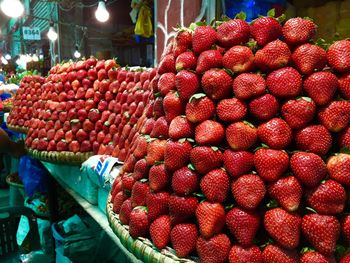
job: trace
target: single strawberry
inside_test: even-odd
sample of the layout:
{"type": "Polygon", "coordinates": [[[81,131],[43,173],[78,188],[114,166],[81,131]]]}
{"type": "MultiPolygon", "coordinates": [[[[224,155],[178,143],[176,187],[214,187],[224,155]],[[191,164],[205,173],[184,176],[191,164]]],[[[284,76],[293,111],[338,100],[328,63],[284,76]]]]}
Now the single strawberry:
{"type": "Polygon", "coordinates": [[[328,180],[322,183],[314,189],[307,194],[307,200],[308,204],[320,214],[327,214],[329,215],[342,213],[343,209],[344,210],[346,198],[346,194],[345,190],[343,186],[337,182],[333,180],[328,180]]]}
{"type": "Polygon", "coordinates": [[[236,178],[240,176],[241,175],[249,173],[252,169],[254,165],[254,154],[250,152],[246,151],[233,151],[229,149],[226,149],[223,155],[224,166],[229,175],[236,178]]]}
{"type": "Polygon", "coordinates": [[[206,198],[209,202],[216,202],[223,203],[226,199],[228,195],[230,188],[230,180],[228,174],[222,169],[216,169],[211,171],[204,176],[202,178],[200,182],[200,188],[202,192],[206,198]]]}
{"type": "Polygon", "coordinates": [[[168,192],[160,192],[156,193],[152,192],[149,192],[146,197],[146,202],[148,210],[148,217],[150,222],[152,222],[157,218],[162,215],[164,215],[168,214],[169,210],[169,200],[170,196],[168,192]]]}
{"type": "Polygon", "coordinates": [[[327,163],[327,167],[330,178],[331,178],[344,185],[350,185],[350,154],[341,153],[334,156],[330,157],[327,163]]]}
{"type": "Polygon", "coordinates": [[[142,206],[138,206],[140,207],[136,207],[131,211],[130,215],[129,226],[129,233],[133,238],[142,237],[146,237],[148,233],[149,229],[149,222],[147,212],[147,208],[142,206]]]}
{"type": "Polygon", "coordinates": [[[165,73],[170,72],[176,73],[175,63],[175,59],[174,55],[170,54],[169,54],[165,56],[161,59],[161,60],[159,64],[158,70],[158,74],[160,74],[160,75],[165,73]]]}
{"type": "Polygon", "coordinates": [[[231,47],[235,45],[239,45],[248,42],[250,35],[250,29],[249,24],[245,21],[241,19],[231,19],[233,20],[226,21],[217,27],[217,34],[218,42],[223,46],[227,47],[231,47]]]}
{"type": "Polygon", "coordinates": [[[168,140],[165,148],[164,159],[165,168],[170,171],[174,171],[179,169],[185,166],[189,163],[190,159],[190,153],[192,149],[192,145],[191,144],[188,140],[184,139],[179,139],[181,140],[177,141],[168,140]]]}
{"type": "Polygon", "coordinates": [[[175,250],[177,256],[181,258],[185,258],[186,257],[193,252],[196,248],[196,242],[198,237],[198,233],[197,228],[195,224],[187,223],[183,223],[185,224],[178,224],[172,228],[171,233],[171,241],[172,245],[175,250]]]}
{"type": "Polygon", "coordinates": [[[301,263],[316,263],[314,262],[321,263],[336,263],[336,261],[333,255],[329,256],[326,256],[318,252],[314,251],[310,251],[303,254],[300,259],[301,261],[301,263]]]}
{"type": "Polygon", "coordinates": [[[348,244],[350,243],[350,215],[347,215],[343,218],[341,226],[342,228],[342,235],[343,235],[345,239],[348,244]]]}
{"type": "Polygon", "coordinates": [[[286,22],[283,26],[282,30],[283,36],[286,42],[291,45],[297,45],[309,42],[314,36],[315,36],[317,27],[315,23],[308,19],[304,19],[300,17],[294,17],[296,18],[291,18],[288,20],[286,22]]]}
{"type": "Polygon", "coordinates": [[[175,35],[175,40],[173,50],[174,55],[177,56],[183,52],[189,49],[191,49],[192,43],[192,32],[189,30],[185,28],[181,28],[178,32],[176,36],[175,35]]]}
{"type": "Polygon", "coordinates": [[[284,150],[278,150],[262,148],[255,152],[254,157],[254,164],[257,172],[262,179],[269,182],[277,181],[287,170],[289,166],[289,156],[284,150]]]}
{"type": "Polygon", "coordinates": [[[125,173],[122,177],[122,188],[124,192],[130,194],[132,190],[132,188],[135,182],[135,179],[131,176],[133,175],[129,173],[125,173]]]}
{"type": "Polygon", "coordinates": [[[327,107],[319,111],[318,116],[318,117],[320,121],[329,131],[334,132],[339,132],[343,130],[349,126],[350,122],[350,102],[348,101],[332,101],[327,107]]]}
{"type": "Polygon", "coordinates": [[[213,203],[206,201],[204,201],[197,206],[196,212],[195,212],[199,227],[199,232],[204,238],[208,239],[221,232],[225,224],[225,211],[223,206],[219,203],[213,203]]]}
{"type": "Polygon", "coordinates": [[[132,187],[131,196],[130,201],[131,199],[131,204],[133,208],[137,206],[145,206],[146,204],[146,197],[149,191],[149,187],[148,183],[139,181],[136,181],[132,187]]]}
{"type": "Polygon", "coordinates": [[[169,126],[169,137],[174,140],[177,140],[183,138],[192,138],[194,134],[194,130],[193,125],[185,116],[176,116],[171,122],[169,126]]]}
{"type": "Polygon", "coordinates": [[[339,84],[337,77],[333,74],[329,72],[323,72],[316,72],[311,75],[305,80],[303,84],[303,88],[310,98],[315,102],[317,106],[323,106],[328,104],[332,99],[334,95],[338,88],[339,84]]]}
{"type": "Polygon", "coordinates": [[[226,216],[226,225],[231,233],[235,238],[239,244],[245,247],[251,246],[258,230],[260,225],[260,218],[257,212],[253,211],[247,211],[242,209],[238,207],[235,207],[228,212],[226,216]]]}
{"type": "Polygon", "coordinates": [[[135,180],[139,180],[146,177],[148,175],[149,167],[147,164],[146,160],[144,158],[139,160],[135,163],[133,174],[132,175],[135,180]]]}
{"type": "Polygon", "coordinates": [[[198,201],[195,197],[191,196],[186,197],[182,197],[174,195],[171,195],[169,201],[169,212],[176,224],[177,223],[186,222],[186,220],[191,218],[195,216],[196,210],[199,202],[198,201]]]}
{"type": "Polygon", "coordinates": [[[296,250],[288,250],[281,247],[273,244],[268,244],[265,248],[262,253],[263,262],[266,263],[272,262],[277,263],[299,263],[300,259],[298,254],[296,250]]]}
{"type": "Polygon", "coordinates": [[[292,176],[289,176],[282,178],[275,182],[270,184],[268,188],[268,192],[271,198],[274,198],[279,204],[282,208],[290,212],[294,212],[294,211],[298,210],[301,200],[303,192],[302,186],[299,182],[296,177],[292,176]]]}
{"type": "Polygon", "coordinates": [[[239,205],[243,208],[251,210],[256,209],[264,197],[266,192],[265,184],[261,178],[257,175],[252,174],[248,174],[240,177],[235,181],[231,184],[231,190],[234,198],[238,205],[239,205]]]}
{"type": "Polygon", "coordinates": [[[327,154],[330,149],[332,145],[332,137],[329,131],[322,125],[310,125],[300,130],[296,133],[294,138],[296,143],[297,149],[314,153],[322,156],[327,154]]]}
{"type": "Polygon", "coordinates": [[[165,114],[165,117],[169,124],[176,116],[178,116],[184,114],[185,106],[184,104],[179,97],[178,93],[176,92],[170,92],[164,97],[163,102],[163,106],[165,114]]]}
{"type": "Polygon", "coordinates": [[[198,145],[217,145],[221,143],[221,142],[224,138],[225,134],[225,130],[222,124],[219,124],[221,123],[210,120],[206,120],[196,126],[195,131],[195,140],[198,145]]]}
{"type": "Polygon", "coordinates": [[[175,82],[175,74],[171,72],[169,72],[161,75],[158,82],[158,89],[163,96],[165,96],[169,91],[174,90],[175,90],[176,87],[175,82]]]}
{"type": "Polygon", "coordinates": [[[340,263],[346,263],[350,262],[350,253],[346,254],[344,257],[343,256],[339,262],[340,263]]]}
{"type": "Polygon", "coordinates": [[[337,219],[333,216],[314,214],[308,214],[303,217],[302,222],[302,232],[304,236],[318,252],[323,253],[321,254],[329,255],[335,252],[336,244],[339,237],[341,228],[339,223],[337,219]]]}
{"type": "Polygon", "coordinates": [[[251,34],[256,41],[259,46],[264,46],[268,43],[279,38],[282,34],[282,27],[278,21],[275,18],[271,17],[260,17],[253,21],[253,22],[250,27],[251,33],[251,34]]]}
{"type": "Polygon", "coordinates": [[[238,245],[233,245],[230,251],[229,256],[229,262],[232,263],[249,263],[247,262],[254,263],[262,263],[262,255],[260,250],[259,247],[254,245],[249,247],[245,247],[238,245]]]}
{"type": "Polygon", "coordinates": [[[193,123],[196,123],[204,121],[209,119],[214,115],[215,111],[215,105],[212,100],[203,93],[199,93],[192,96],[186,106],[186,116],[189,121],[193,123]]]}
{"type": "Polygon", "coordinates": [[[247,113],[247,108],[246,104],[242,101],[236,98],[232,98],[230,99],[224,99],[219,102],[216,109],[216,113],[220,120],[227,122],[234,122],[242,120],[246,115],[247,113]]]}
{"type": "Polygon", "coordinates": [[[222,263],[227,262],[231,246],[231,244],[230,240],[226,234],[219,234],[215,236],[214,236],[209,239],[204,239],[206,238],[200,237],[198,238],[196,246],[198,255],[201,263],[222,263]]]}
{"type": "Polygon", "coordinates": [[[128,225],[129,223],[131,211],[133,210],[133,207],[132,207],[130,198],[129,198],[125,200],[121,206],[119,214],[119,218],[121,223],[125,225],[128,225]]]}
{"type": "Polygon", "coordinates": [[[224,71],[226,70],[218,69],[211,69],[207,71],[206,71],[202,77],[201,82],[202,87],[207,96],[214,100],[217,100],[229,97],[232,88],[232,78],[224,71]]]}
{"type": "Polygon", "coordinates": [[[292,131],[288,124],[282,119],[278,118],[273,118],[267,122],[263,124],[262,124],[258,127],[257,132],[259,139],[270,147],[274,149],[281,149],[285,148],[291,143],[292,139],[292,131]]]}
{"type": "Polygon", "coordinates": [[[205,174],[216,168],[220,167],[222,163],[223,159],[223,156],[221,152],[217,147],[201,146],[197,146],[192,149],[190,153],[190,160],[194,167],[197,172],[201,174],[205,174]]]}
{"type": "Polygon", "coordinates": [[[230,147],[234,150],[246,150],[253,146],[256,143],[257,139],[257,130],[252,124],[245,122],[236,122],[234,123],[229,125],[226,129],[226,139],[230,147]]]}
{"type": "Polygon", "coordinates": [[[154,138],[160,138],[167,139],[169,135],[168,134],[169,129],[167,120],[166,119],[164,116],[162,116],[155,121],[154,126],[150,134],[151,137],[154,138]]]}
{"type": "Polygon", "coordinates": [[[166,140],[161,140],[157,139],[149,143],[147,149],[146,161],[148,165],[153,165],[158,161],[162,161],[164,158],[164,153],[166,144],[166,140]]]}
{"type": "Polygon", "coordinates": [[[343,98],[347,100],[350,100],[350,73],[347,73],[339,77],[338,82],[339,80],[339,90],[343,98]]]}
{"type": "Polygon", "coordinates": [[[262,76],[258,74],[248,73],[244,73],[239,75],[233,80],[233,90],[235,97],[241,100],[247,100],[264,94],[266,90],[266,87],[265,80],[262,76]]]}
{"type": "Polygon", "coordinates": [[[164,164],[160,164],[158,165],[154,165],[150,168],[149,173],[149,186],[153,191],[158,192],[166,188],[169,184],[171,179],[171,175],[169,173],[166,169],[164,164]]]}
{"type": "Polygon", "coordinates": [[[350,127],[346,128],[345,130],[340,133],[339,140],[339,144],[340,148],[348,147],[346,148],[350,149],[350,127]]]}
{"type": "Polygon", "coordinates": [[[194,94],[199,90],[200,82],[198,77],[196,74],[186,70],[182,70],[176,74],[176,87],[179,94],[180,99],[186,101],[194,94]]]}
{"type": "Polygon", "coordinates": [[[278,69],[272,72],[267,76],[266,83],[268,89],[271,94],[278,98],[285,98],[296,97],[301,93],[302,89],[302,77],[298,71],[291,67],[283,67],[285,68],[278,69]]]}
{"type": "Polygon", "coordinates": [[[307,43],[302,45],[301,45],[294,50],[292,56],[292,62],[295,67],[301,74],[308,75],[312,74],[315,70],[319,71],[323,70],[326,65],[327,61],[327,58],[326,51],[322,48],[318,46],[311,44],[307,43]]]}
{"type": "Polygon", "coordinates": [[[330,66],[338,71],[342,72],[346,72],[350,70],[350,57],[349,59],[350,53],[350,41],[348,40],[338,40],[340,41],[336,41],[328,48],[327,55],[328,63],[330,66]]]}
{"type": "Polygon", "coordinates": [[[302,97],[298,99],[289,100],[283,104],[282,109],[281,107],[281,112],[284,119],[292,129],[300,129],[305,127],[308,123],[312,121],[315,115],[316,111],[316,105],[314,101],[307,97],[302,97]]]}
{"type": "Polygon", "coordinates": [[[199,178],[198,174],[191,170],[187,167],[182,167],[182,168],[174,172],[172,178],[172,188],[175,193],[180,196],[185,196],[191,194],[198,189],[199,183],[199,178]]]}
{"type": "Polygon", "coordinates": [[[290,166],[291,170],[297,179],[301,180],[301,183],[308,187],[316,187],[320,182],[320,181],[324,179],[327,174],[327,170],[326,165],[322,159],[322,158],[317,155],[313,153],[302,152],[294,153],[290,159],[290,166]]]}
{"type": "Polygon", "coordinates": [[[269,120],[276,116],[279,110],[279,104],[277,100],[273,95],[269,94],[266,94],[262,96],[254,99],[249,103],[249,113],[258,120],[265,121],[269,120]]]}
{"type": "Polygon", "coordinates": [[[237,45],[239,46],[234,46],[227,51],[224,55],[222,60],[224,68],[225,68],[234,72],[235,73],[242,73],[251,71],[254,67],[254,55],[252,51],[248,47],[244,46],[241,46],[237,45]]]}
{"type": "Polygon", "coordinates": [[[300,216],[294,213],[287,212],[281,208],[275,208],[270,210],[265,213],[264,220],[264,225],[266,230],[271,237],[281,246],[287,249],[295,249],[299,245],[301,226],[302,221],[300,216]]]}
{"type": "Polygon", "coordinates": [[[222,66],[222,60],[223,58],[221,54],[218,50],[206,50],[200,54],[197,61],[196,72],[198,74],[202,74],[210,69],[215,68],[221,68],[222,66]]]}
{"type": "Polygon", "coordinates": [[[217,34],[215,30],[210,26],[198,26],[194,31],[193,35],[192,36],[192,47],[194,52],[198,54],[199,54],[206,50],[210,49],[212,45],[216,43],[217,39],[217,34]]]}
{"type": "Polygon", "coordinates": [[[162,249],[166,247],[170,241],[170,237],[171,227],[170,218],[168,215],[165,215],[161,216],[155,220],[150,224],[150,230],[149,228],[150,235],[152,242],[158,249],[162,249]]]}
{"type": "Polygon", "coordinates": [[[184,69],[189,70],[194,70],[196,67],[197,63],[197,59],[194,53],[190,51],[186,51],[188,52],[181,53],[176,59],[176,70],[179,71],[184,69]]]}

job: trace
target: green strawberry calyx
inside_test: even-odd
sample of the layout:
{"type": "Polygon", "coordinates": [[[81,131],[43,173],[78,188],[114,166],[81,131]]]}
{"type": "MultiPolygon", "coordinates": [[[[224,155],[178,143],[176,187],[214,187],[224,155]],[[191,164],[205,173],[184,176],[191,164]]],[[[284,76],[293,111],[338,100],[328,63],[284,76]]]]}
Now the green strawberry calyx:
{"type": "Polygon", "coordinates": [[[189,100],[190,103],[194,101],[192,100],[198,100],[204,97],[206,97],[206,94],[202,93],[198,93],[193,95],[192,95],[189,100]]]}

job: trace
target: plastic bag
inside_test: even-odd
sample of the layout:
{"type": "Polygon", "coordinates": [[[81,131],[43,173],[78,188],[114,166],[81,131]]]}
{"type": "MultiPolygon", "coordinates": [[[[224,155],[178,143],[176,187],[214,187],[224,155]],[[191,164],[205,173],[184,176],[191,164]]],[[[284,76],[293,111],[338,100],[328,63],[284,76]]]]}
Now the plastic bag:
{"type": "Polygon", "coordinates": [[[153,34],[153,30],[151,18],[151,8],[146,5],[142,5],[139,12],[138,17],[135,28],[135,34],[144,37],[148,38],[152,36],[153,34]]]}
{"type": "Polygon", "coordinates": [[[44,167],[40,162],[25,155],[20,158],[18,173],[23,183],[25,192],[27,196],[32,197],[34,193],[39,192],[43,193],[47,192],[47,179],[48,173],[44,167]]]}

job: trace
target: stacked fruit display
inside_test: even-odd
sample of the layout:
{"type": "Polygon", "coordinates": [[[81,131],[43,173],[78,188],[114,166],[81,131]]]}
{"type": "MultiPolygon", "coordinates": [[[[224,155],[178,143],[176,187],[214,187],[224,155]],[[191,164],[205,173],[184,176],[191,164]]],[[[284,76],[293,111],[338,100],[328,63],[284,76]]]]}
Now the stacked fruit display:
{"type": "MultiPolygon", "coordinates": [[[[12,105],[11,104],[12,109],[7,119],[7,123],[9,127],[15,130],[26,131],[29,129],[29,123],[33,116],[33,106],[39,99],[42,92],[41,87],[45,80],[45,78],[40,76],[34,75],[27,75],[21,80],[19,88],[16,93],[15,98],[11,101],[12,105]]],[[[6,100],[3,104],[5,105],[6,100]]]]}
{"type": "MultiPolygon", "coordinates": [[[[179,257],[198,256],[202,263],[227,262],[333,262],[344,255],[337,250],[342,246],[348,247],[350,240],[350,216],[345,214],[349,209],[350,155],[340,150],[350,145],[350,41],[343,40],[333,43],[327,51],[312,42],[317,27],[311,20],[293,17],[283,24],[273,17],[260,17],[250,24],[238,18],[227,21],[217,21],[214,26],[202,25],[189,29],[181,30],[170,44],[160,63],[158,73],[152,86],[155,97],[148,106],[140,123],[139,135],[135,140],[119,177],[115,181],[111,194],[112,216],[118,214],[120,222],[126,226],[132,238],[149,237],[160,251],[170,245],[179,257]]],[[[346,256],[340,262],[349,262],[346,256]]]]}

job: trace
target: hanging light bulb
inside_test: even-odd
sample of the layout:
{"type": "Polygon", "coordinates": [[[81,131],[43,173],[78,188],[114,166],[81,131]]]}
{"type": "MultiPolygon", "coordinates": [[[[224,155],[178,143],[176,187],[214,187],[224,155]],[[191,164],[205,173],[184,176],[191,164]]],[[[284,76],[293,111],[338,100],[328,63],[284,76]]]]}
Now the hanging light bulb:
{"type": "Polygon", "coordinates": [[[6,54],[5,57],[6,60],[10,60],[11,59],[11,55],[10,54],[6,54]]]}
{"type": "Polygon", "coordinates": [[[8,63],[7,59],[6,58],[2,56],[1,59],[2,64],[7,65],[8,63]]]}
{"type": "Polygon", "coordinates": [[[35,54],[33,54],[32,59],[35,63],[36,62],[39,61],[39,57],[35,54]]]}
{"type": "Polygon", "coordinates": [[[98,3],[98,7],[96,11],[95,12],[95,16],[97,20],[104,23],[105,22],[109,19],[109,13],[106,8],[105,2],[103,1],[99,1],[98,3]]]}
{"type": "Polygon", "coordinates": [[[21,16],[24,12],[24,7],[20,0],[3,0],[0,6],[3,13],[8,16],[13,18],[17,18],[21,16]]]}
{"type": "Polygon", "coordinates": [[[54,23],[52,22],[50,22],[50,27],[48,32],[47,35],[50,40],[54,42],[55,41],[57,40],[58,36],[58,35],[55,30],[54,27],[54,23]]]}
{"type": "Polygon", "coordinates": [[[73,54],[76,59],[77,57],[77,59],[81,57],[81,52],[80,54],[79,49],[77,45],[76,45],[74,54],[73,54]]]}

